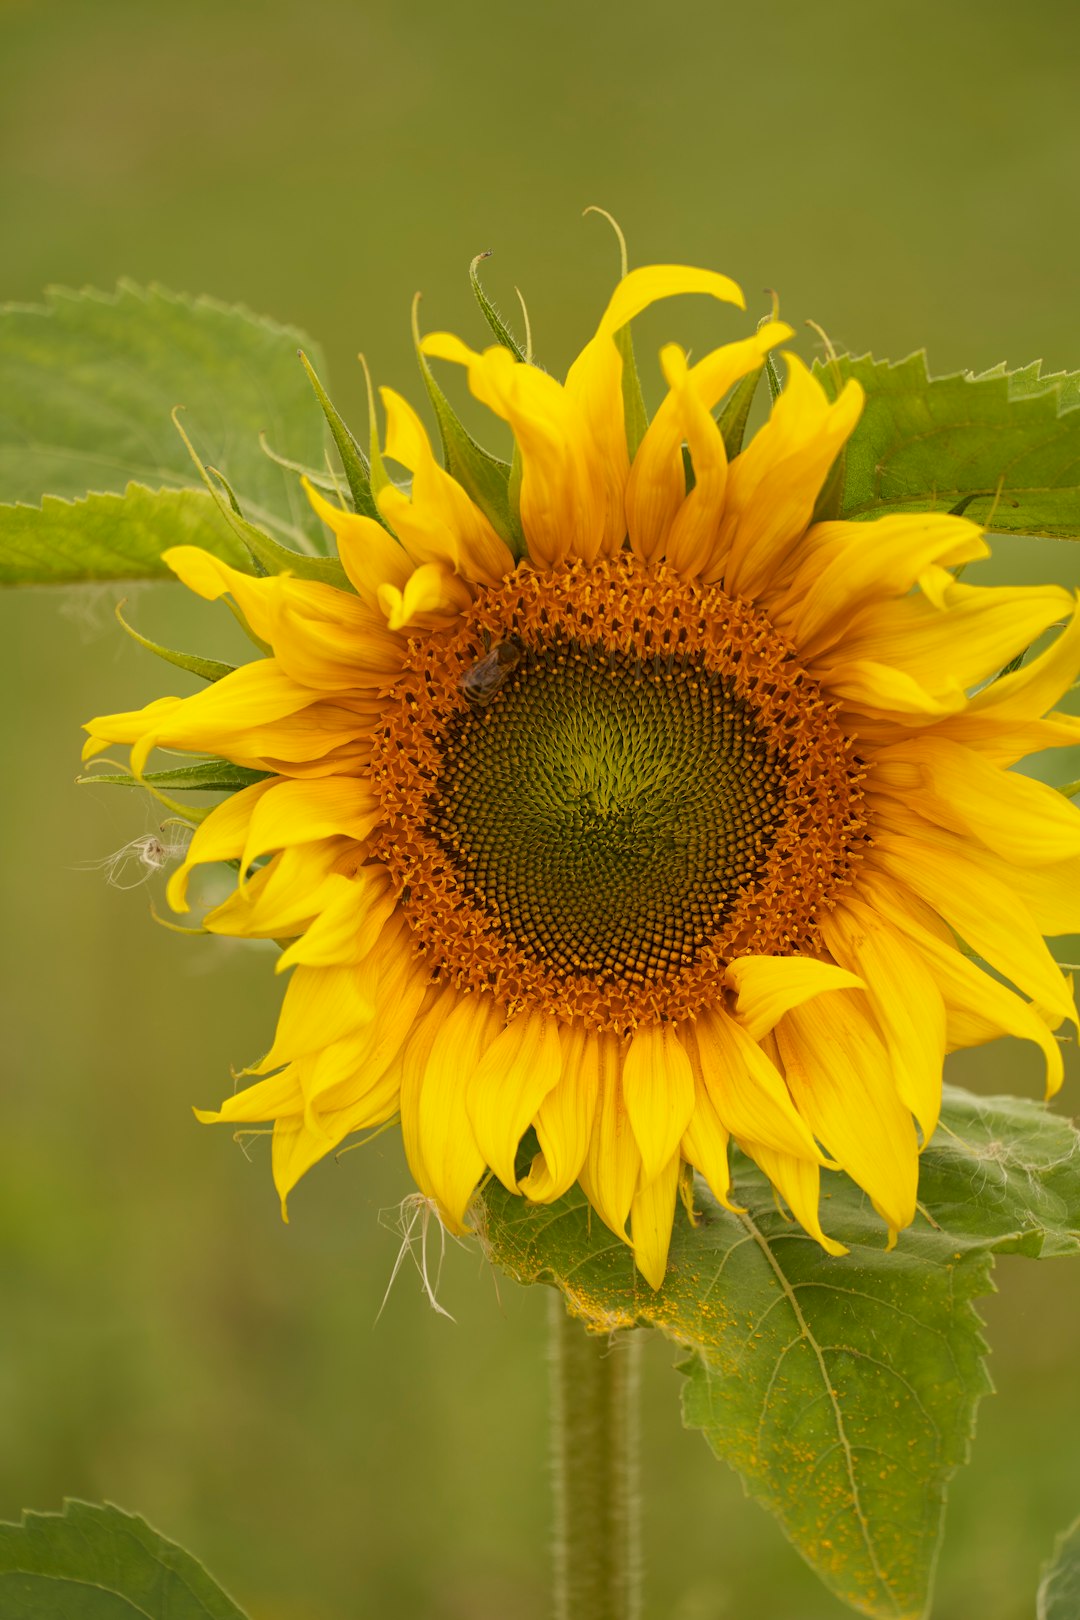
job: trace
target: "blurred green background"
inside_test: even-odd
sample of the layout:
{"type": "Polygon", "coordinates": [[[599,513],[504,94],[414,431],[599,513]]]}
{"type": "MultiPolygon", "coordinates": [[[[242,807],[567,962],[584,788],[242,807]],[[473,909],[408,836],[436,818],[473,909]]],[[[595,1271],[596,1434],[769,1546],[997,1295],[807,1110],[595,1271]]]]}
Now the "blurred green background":
{"type": "MultiPolygon", "coordinates": [[[[768,285],[796,326],[813,316],[841,347],[897,358],[925,343],[936,371],[1045,358],[1054,369],[1079,366],[1076,185],[1080,26],[1072,3],[774,1],[766,8],[552,0],[542,9],[426,0],[184,4],[0,2],[0,298],[33,300],[46,283],[110,287],[120,274],[249,304],[323,340],[338,401],[359,415],[358,347],[382,380],[417,394],[408,336],[409,299],[423,287],[426,322],[482,336],[464,274],[474,253],[492,248],[488,285],[507,309],[523,286],[541,355],[558,369],[587,337],[617,268],[608,228],[580,211],[599,202],[622,220],[635,262],[670,258],[727,270],[763,310],[768,285]]],[[[544,1300],[488,1273],[474,1249],[449,1252],[440,1294],[456,1323],[433,1314],[407,1264],[376,1322],[400,1241],[387,1224],[409,1185],[394,1134],[310,1175],[279,1222],[263,1142],[244,1157],[226,1133],[196,1126],[189,1105],[215,1103],[238,1066],[265,1049],[279,993],[270,951],[175,936],[153,925],[147,905],[158,884],[118,891],[91,864],[158,824],[153,809],[124,792],[74,788],[80,720],[164,691],[162,670],[120,637],[108,593],[25,593],[0,601],[5,719],[2,1020],[5,1081],[0,1237],[0,1516],[57,1507],[63,1494],[118,1501],[194,1548],[258,1620],[342,1620],[355,1616],[538,1620],[547,1614],[544,1300]]],[[[999,1395],[984,1404],[973,1463],[954,1484],[935,1612],[940,1620],[1026,1620],[1051,1536],[1080,1510],[1080,1265],[1011,1261],[985,1305],[999,1395]]],[[[649,1620],[835,1620],[842,1613],[698,1438],[680,1431],[671,1351],[647,1346],[644,1462],[649,1620]]],[[[229,656],[224,620],[163,587],[138,593],[136,620],[146,633],[229,656]]],[[[1013,541],[981,577],[1080,579],[1080,548],[1013,541]]],[[[953,1078],[986,1090],[1037,1088],[1037,1064],[1005,1044],[957,1061],[953,1078]]],[[[680,302],[644,323],[641,354],[665,337],[717,342],[717,313],[680,302]]],[[[1074,1060],[1062,1105],[1077,1107],[1080,1079],[1074,1060]]]]}

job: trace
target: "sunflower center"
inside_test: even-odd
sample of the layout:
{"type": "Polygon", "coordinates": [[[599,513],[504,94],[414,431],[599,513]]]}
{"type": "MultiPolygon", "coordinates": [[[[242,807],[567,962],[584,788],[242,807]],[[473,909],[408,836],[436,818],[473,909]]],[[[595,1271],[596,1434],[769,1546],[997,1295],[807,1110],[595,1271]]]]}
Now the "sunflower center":
{"type": "Polygon", "coordinates": [[[541,576],[522,571],[485,593],[450,632],[434,632],[413,644],[397,708],[378,741],[386,833],[376,852],[398,879],[406,915],[436,970],[463,988],[490,990],[514,1010],[529,1005],[612,1029],[684,1014],[717,994],[716,978],[729,956],[748,950],[795,950],[813,943],[815,914],[842,885],[861,836],[860,769],[821,694],[762,615],[716,590],[693,587],[663,567],[649,569],[625,557],[541,576]]]}

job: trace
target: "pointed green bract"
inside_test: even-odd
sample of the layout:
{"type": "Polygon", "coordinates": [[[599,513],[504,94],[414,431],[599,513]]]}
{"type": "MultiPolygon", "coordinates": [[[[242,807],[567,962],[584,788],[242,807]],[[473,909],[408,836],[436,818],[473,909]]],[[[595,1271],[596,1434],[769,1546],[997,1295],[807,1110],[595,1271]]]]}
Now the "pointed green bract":
{"type": "Polygon", "coordinates": [[[72,1500],[60,1514],[26,1513],[21,1524],[0,1523],[0,1614],[11,1620],[162,1620],[246,1620],[242,1612],[192,1555],[163,1537],[142,1519],[110,1505],[98,1505],[72,1500]]]}
{"type": "Polygon", "coordinates": [[[717,417],[729,463],[741,452],[747,423],[764,367],[760,366],[745,376],[733,391],[717,417]]]}
{"type": "Polygon", "coordinates": [[[372,492],[369,463],[360,446],[333,405],[316,372],[304,351],[299,350],[299,357],[322,409],[339,455],[356,511],[383,523],[372,492]]]}
{"type": "Polygon", "coordinates": [[[235,666],[221,661],[167,648],[144,636],[130,625],[122,615],[122,602],[115,607],[116,618],[126,633],[144,649],[171,664],[210,682],[214,682],[234,672],[235,666]]]}
{"type": "MultiPolygon", "coordinates": [[[[192,299],[123,282],[114,294],[52,290],[42,306],[8,305],[0,308],[0,503],[0,578],[48,582],[81,577],[70,554],[84,506],[67,513],[63,536],[69,551],[61,568],[52,555],[56,510],[39,515],[39,545],[34,544],[33,525],[44,496],[79,503],[92,496],[122,496],[132,483],[145,492],[195,491],[200,481],[169,416],[181,404],[203,459],[221,468],[251,521],[294,545],[320,544],[320,528],[296,480],[262,453],[258,435],[265,428],[281,451],[303,463],[321,463],[326,432],[294,357],[303,334],[209,299],[192,299]]],[[[127,573],[99,572],[89,563],[85,578],[156,577],[144,527],[146,496],[133,508],[115,507],[115,552],[127,558],[127,573]]],[[[209,525],[208,548],[224,554],[220,535],[209,525]]]]}
{"type": "Polygon", "coordinates": [[[413,303],[412,326],[415,353],[437,422],[446,470],[461,484],[517,558],[524,556],[525,546],[516,511],[511,505],[508,490],[512,466],[490,454],[466,430],[435,378],[428,360],[421,347],[418,319],[418,299],[413,303]]]}
{"type": "Polygon", "coordinates": [[[838,516],[848,519],[870,518],[902,511],[948,511],[964,501],[967,515],[993,531],[1062,538],[1080,537],[1080,374],[1042,375],[1038,363],[1010,373],[1001,366],[980,375],[965,374],[930,378],[922,351],[896,364],[845,355],[815,369],[832,396],[840,379],[855,378],[867,393],[864,412],[847,446],[844,486],[838,516]]]}
{"type": "Polygon", "coordinates": [[[1080,1139],[1069,1123],[1038,1105],[949,1091],[938,1135],[923,1156],[919,1195],[924,1213],[887,1253],[884,1228],[859,1190],[841,1174],[823,1175],[822,1225],[850,1246],[851,1254],[835,1259],[778,1211],[772,1187],[747,1160],[737,1157],[733,1199],[746,1212],[729,1214],[698,1184],[696,1226],[678,1209],[665,1285],[655,1294],[635,1270],[631,1252],[603,1226],[577,1190],[553,1206],[532,1206],[491,1182],[483,1194],[483,1236],[491,1256],[521,1281],[555,1283],[585,1322],[603,1333],[638,1324],[655,1326],[685,1351],[684,1421],[741,1474],[747,1490],[776,1516],[791,1541],[831,1589],[858,1612],[885,1620],[916,1620],[928,1603],[948,1480],[967,1457],[977,1403],[989,1388],[975,1299],[990,1289],[993,1253],[1060,1254],[1080,1252],[1080,1139]]]}
{"type": "Polygon", "coordinates": [[[128,785],[137,787],[164,790],[236,792],[259,781],[268,779],[270,773],[236,765],[224,760],[211,760],[194,765],[146,773],[139,777],[126,773],[91,773],[75,778],[78,784],[128,785]]]}
{"type": "Polygon", "coordinates": [[[494,306],[488,298],[479,279],[478,268],[479,263],[491,256],[489,251],[476,256],[470,264],[469,277],[472,289],[485,320],[499,344],[506,348],[521,362],[526,362],[528,356],[511,332],[494,306]]]}

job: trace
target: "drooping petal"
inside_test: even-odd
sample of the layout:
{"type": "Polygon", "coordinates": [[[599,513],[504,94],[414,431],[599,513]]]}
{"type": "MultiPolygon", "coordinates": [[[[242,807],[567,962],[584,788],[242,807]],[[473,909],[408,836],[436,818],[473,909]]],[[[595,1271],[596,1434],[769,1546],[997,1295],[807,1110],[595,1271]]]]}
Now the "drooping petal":
{"type": "Polygon", "coordinates": [[[790,1156],[821,1160],[811,1131],[794,1106],[783,1078],[767,1054],[737,1021],[719,1008],[700,1014],[688,1044],[713,1107],[726,1130],[740,1142],[752,1140],[790,1156]]]}
{"type": "Polygon", "coordinates": [[[852,895],[844,895],[832,913],[824,914],[820,924],[824,941],[836,961],[856,973],[865,984],[870,1003],[893,1058],[898,1094],[919,1122],[925,1147],[936,1129],[941,1102],[942,1068],[946,1050],[946,1018],[944,1002],[933,973],[922,954],[899,932],[881,919],[871,906],[852,895]]]}
{"type": "Polygon", "coordinates": [[[476,1068],[499,1033],[503,1021],[500,1013],[485,996],[464,996],[439,1028],[426,1061],[418,1103],[417,1129],[428,1187],[449,1230],[460,1233],[465,1230],[464,1216],[485,1165],[484,1155],[476,1142],[467,1105],[467,1088],[461,1080],[476,1068]]]}
{"type": "Polygon", "coordinates": [[[556,1085],[541,1099],[534,1123],[541,1151],[519,1189],[532,1201],[549,1202],[562,1196],[576,1181],[587,1154],[595,1118],[599,1083],[597,1041],[578,1025],[568,1025],[561,1030],[562,1056],[562,1074],[556,1085]]]}
{"type": "Polygon", "coordinates": [[[672,1232],[681,1157],[675,1152],[655,1176],[643,1180],[633,1198],[630,1215],[631,1237],[637,1268],[654,1290],[659,1290],[664,1280],[672,1232]]]}
{"type": "Polygon", "coordinates": [[[749,955],[735,958],[725,970],[725,982],[737,993],[736,1010],[739,1021],[750,1037],[756,1040],[773,1028],[784,1013],[813,997],[832,990],[862,988],[862,981],[846,969],[807,956],[794,954],[786,956],[749,955]]]}
{"type": "Polygon", "coordinates": [[[819,1213],[820,1191],[820,1171],[817,1163],[803,1158],[790,1157],[754,1142],[743,1143],[744,1150],[756,1163],[787,1203],[799,1225],[831,1255],[840,1256],[848,1252],[845,1246],[827,1235],[821,1227],[819,1213]]]}
{"type": "Polygon", "coordinates": [[[616,1038],[598,1034],[595,1038],[598,1080],[597,1106],[588,1153],[578,1177],[588,1199],[608,1227],[626,1242],[625,1226],[641,1172],[641,1154],[635,1139],[622,1095],[621,1066],[622,1053],[616,1038]]]}
{"type": "Polygon", "coordinates": [[[379,587],[385,584],[403,586],[416,561],[400,542],[372,517],[348,511],[327,500],[305,477],[302,482],[312,507],[333,532],[339,555],[350,582],[362,600],[372,607],[376,606],[379,587]]]}
{"type": "Polygon", "coordinates": [[[677,1148],[693,1111],[694,1087],[690,1061],[675,1029],[670,1023],[640,1029],[633,1037],[623,1062],[622,1085],[625,1107],[641,1156],[643,1185],[659,1174],[677,1148]]]}
{"type": "Polygon", "coordinates": [[[515,1158],[521,1137],[533,1121],[543,1100],[558,1083],[562,1069],[562,1055],[557,1022],[540,1012],[515,1018],[493,1041],[465,1081],[468,1113],[476,1143],[484,1159],[510,1193],[518,1191],[515,1158]]]}
{"type": "Polygon", "coordinates": [[[722,1121],[703,1078],[698,1074],[695,1078],[695,1105],[681,1144],[682,1155],[703,1177],[714,1196],[725,1207],[732,1210],[737,1209],[730,1199],[731,1181],[729,1154],[730,1135],[722,1121]]]}
{"type": "Polygon", "coordinates": [[[894,1235],[914,1218],[918,1168],[918,1147],[911,1113],[900,1097],[888,1052],[861,998],[830,994],[803,1004],[784,1015],[775,1033],[794,1101],[815,1135],[870,1198],[894,1235]]]}

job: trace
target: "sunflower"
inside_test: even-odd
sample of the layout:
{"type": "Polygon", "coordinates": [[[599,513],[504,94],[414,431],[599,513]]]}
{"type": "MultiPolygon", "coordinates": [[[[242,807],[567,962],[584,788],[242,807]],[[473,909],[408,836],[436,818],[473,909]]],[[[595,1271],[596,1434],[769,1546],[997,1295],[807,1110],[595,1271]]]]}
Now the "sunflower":
{"type": "Polygon", "coordinates": [[[1057,1026],[1076,1017],[1070,987],[1042,937],[1080,929],[1080,813],[1053,789],[1007,768],[1029,752],[1076,742],[1080,721],[1050,710],[1080,669],[1078,602],[1058,587],[981,588],[955,572],[989,551],[979,528],[959,515],[918,513],[860,522],[814,520],[820,493],[861,412],[862,391],[850,380],[833,400],[799,358],[785,353],[786,385],[747,447],[727,446],[714,410],[792,331],[777,320],[691,364],[675,344],[660,352],[667,392],[650,423],[628,439],[623,329],[654,300],[692,292],[744,307],[738,286],[715,273],[664,265],[627,273],[563,384],[499,344],[478,353],[445,332],[424,339],[423,354],[464,367],[472,394],[513,430],[521,546],[436,458],[419,416],[387,388],[385,455],[412,474],[408,488],[376,478],[378,518],[307,492],[336,539],[344,583],[239,572],[197,547],[166,552],[169,568],[201,598],[229,597],[263,655],[196,693],[90,721],[87,754],[129,743],[137,776],[154,748],[196,751],[263,773],[201,820],[167,893],[183,913],[191,871],[205,863],[234,863],[236,890],[204,916],[209,933],[279,940],[290,976],[272,1048],[210,1120],[273,1123],[273,1175],[283,1203],[300,1176],[348,1136],[399,1119],[410,1170],[451,1231],[467,1230],[477,1190],[489,1173],[530,1201],[553,1202],[576,1183],[655,1289],[662,1283],[679,1185],[693,1168],[730,1208],[729,1142],[756,1161],[803,1228],[832,1253],[843,1251],[819,1222],[820,1171],[844,1170],[869,1196],[892,1240],[914,1217],[920,1152],[938,1123],[944,1054],[1007,1033],[1041,1046],[1050,1093],[1062,1082],[1057,1026]],[[999,673],[1055,624],[1061,631],[1030,661],[999,673]]]}

